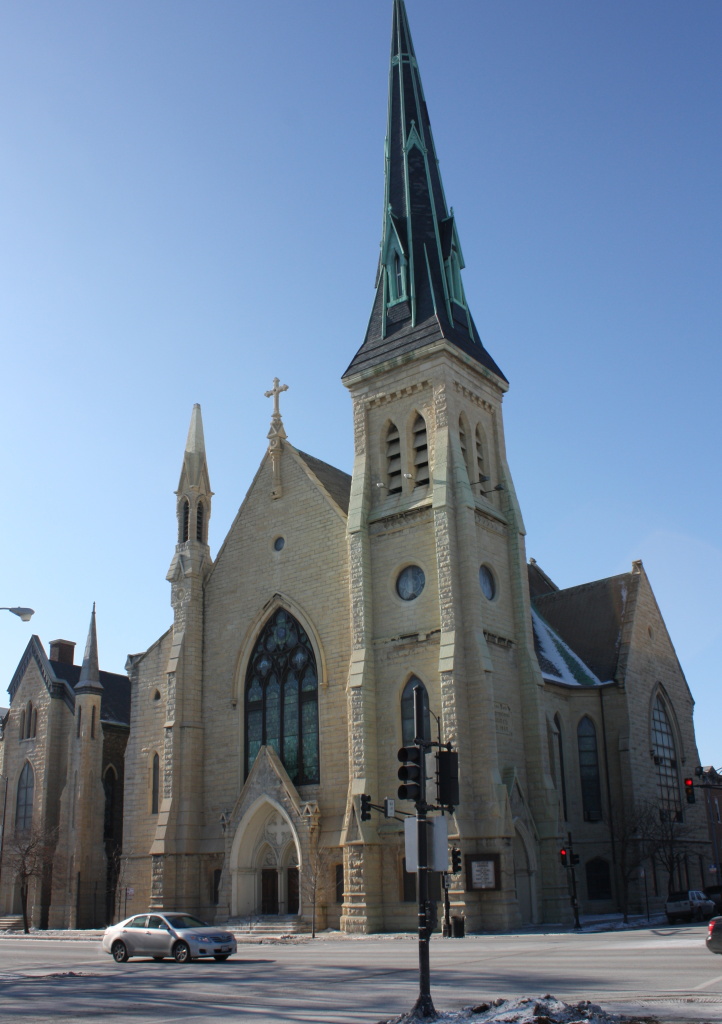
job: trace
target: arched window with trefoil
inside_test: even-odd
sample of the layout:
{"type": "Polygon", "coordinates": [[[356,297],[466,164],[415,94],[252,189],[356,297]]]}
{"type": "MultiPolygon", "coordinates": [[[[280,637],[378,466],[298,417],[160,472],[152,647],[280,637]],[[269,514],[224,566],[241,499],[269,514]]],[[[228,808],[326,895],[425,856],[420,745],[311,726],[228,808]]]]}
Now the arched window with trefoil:
{"type": "Polygon", "coordinates": [[[262,745],[273,746],[295,785],[319,783],[318,702],[318,676],[314,651],[309,637],[298,621],[285,608],[278,608],[267,621],[259,635],[248,663],[245,690],[245,775],[249,772],[262,745]]]}

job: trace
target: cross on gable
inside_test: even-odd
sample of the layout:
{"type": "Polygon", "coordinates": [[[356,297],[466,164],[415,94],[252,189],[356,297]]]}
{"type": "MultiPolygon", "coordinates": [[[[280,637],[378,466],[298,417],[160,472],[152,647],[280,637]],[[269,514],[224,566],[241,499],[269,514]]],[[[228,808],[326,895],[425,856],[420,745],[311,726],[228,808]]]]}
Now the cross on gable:
{"type": "Polygon", "coordinates": [[[289,389],[288,385],[280,385],[279,378],[274,378],[273,382],[274,386],[271,390],[265,392],[265,397],[274,397],[274,404],[273,417],[280,417],[279,397],[281,393],[289,389]]]}

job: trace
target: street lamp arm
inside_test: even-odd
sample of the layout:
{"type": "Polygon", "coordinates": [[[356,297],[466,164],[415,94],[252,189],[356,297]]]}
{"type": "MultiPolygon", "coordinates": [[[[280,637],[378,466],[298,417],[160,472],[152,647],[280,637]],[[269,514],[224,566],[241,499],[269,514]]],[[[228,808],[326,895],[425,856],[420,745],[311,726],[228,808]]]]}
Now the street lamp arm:
{"type": "Polygon", "coordinates": [[[23,607],[0,607],[0,610],[7,610],[21,618],[22,622],[28,622],[34,613],[34,609],[23,607]]]}

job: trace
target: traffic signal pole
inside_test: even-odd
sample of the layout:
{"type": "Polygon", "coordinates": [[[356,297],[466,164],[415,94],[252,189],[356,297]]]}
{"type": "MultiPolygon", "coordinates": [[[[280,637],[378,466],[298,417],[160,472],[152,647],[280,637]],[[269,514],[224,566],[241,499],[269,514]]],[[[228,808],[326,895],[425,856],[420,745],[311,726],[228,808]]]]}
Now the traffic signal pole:
{"type": "Polygon", "coordinates": [[[416,806],[418,861],[418,933],[419,955],[419,996],[412,1010],[412,1016],[422,1019],[435,1019],[437,1016],[430,992],[430,952],[429,948],[431,929],[428,917],[428,833],[426,791],[426,752],[430,744],[425,735],[423,690],[417,685],[414,689],[414,702],[415,744],[421,748],[422,754],[420,761],[420,791],[416,806]]]}

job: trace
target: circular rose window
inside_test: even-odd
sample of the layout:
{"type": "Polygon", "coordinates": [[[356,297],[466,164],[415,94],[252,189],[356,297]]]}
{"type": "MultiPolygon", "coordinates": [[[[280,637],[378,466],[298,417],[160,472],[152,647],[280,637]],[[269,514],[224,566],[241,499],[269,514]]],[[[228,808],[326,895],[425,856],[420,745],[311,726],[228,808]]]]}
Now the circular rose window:
{"type": "Polygon", "coordinates": [[[396,585],[396,589],[399,596],[406,601],[411,601],[417,598],[423,590],[425,585],[425,575],[422,569],[414,564],[403,569],[397,578],[396,585]]]}
{"type": "Polygon", "coordinates": [[[482,565],[479,570],[479,580],[482,592],[489,601],[493,600],[496,594],[496,583],[492,572],[489,567],[482,565]]]}

